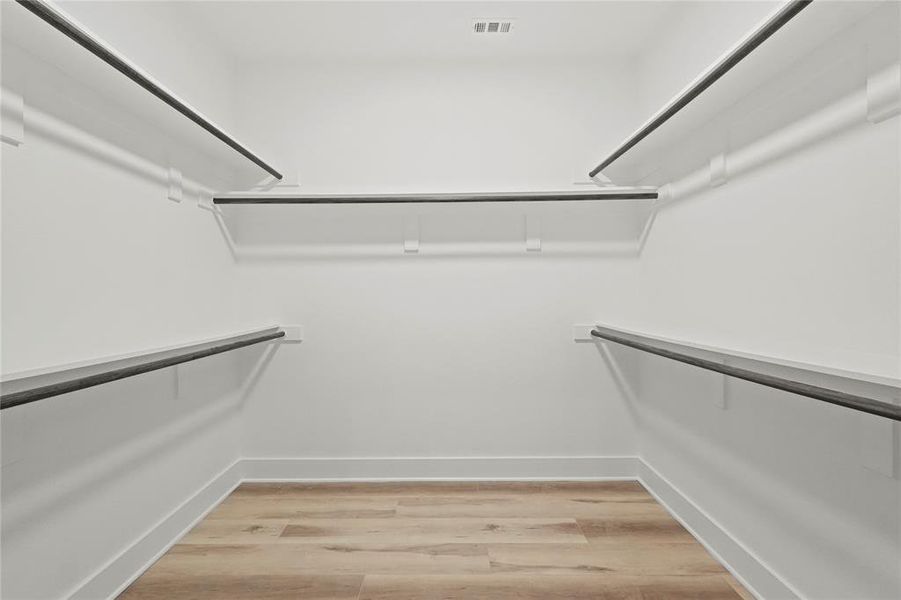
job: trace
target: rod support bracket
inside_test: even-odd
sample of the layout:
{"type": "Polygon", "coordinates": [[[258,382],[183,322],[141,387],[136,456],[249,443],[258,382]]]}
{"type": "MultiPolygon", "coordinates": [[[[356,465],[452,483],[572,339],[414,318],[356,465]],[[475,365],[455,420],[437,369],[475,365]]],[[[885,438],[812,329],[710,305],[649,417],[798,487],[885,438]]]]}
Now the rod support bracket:
{"type": "Polygon", "coordinates": [[[868,77],[866,85],[867,111],[867,121],[874,124],[881,122],[901,113],[901,64],[896,64],[884,70],[868,77]]]}
{"type": "Polygon", "coordinates": [[[4,86],[0,92],[0,141],[15,147],[22,145],[25,140],[25,102],[22,95],[4,86]]]}
{"type": "Polygon", "coordinates": [[[169,200],[180,203],[182,201],[184,193],[183,178],[181,171],[175,167],[169,166],[167,174],[167,179],[168,185],[167,196],[169,200]]]}
{"type": "Polygon", "coordinates": [[[420,224],[418,216],[407,216],[404,221],[404,233],[403,250],[405,254],[415,254],[419,252],[420,246],[420,224]]]}

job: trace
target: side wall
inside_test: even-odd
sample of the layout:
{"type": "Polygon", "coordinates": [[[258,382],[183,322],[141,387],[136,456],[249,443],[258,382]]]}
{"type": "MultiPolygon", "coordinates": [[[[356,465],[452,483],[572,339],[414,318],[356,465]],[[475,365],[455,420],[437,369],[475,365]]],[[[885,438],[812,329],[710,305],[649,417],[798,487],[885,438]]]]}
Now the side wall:
{"type": "MultiPolygon", "coordinates": [[[[2,365],[4,375],[226,335],[258,324],[235,313],[233,259],[214,219],[188,197],[180,204],[167,199],[166,183],[122,166],[132,164],[129,147],[113,147],[104,137],[116,126],[114,138],[142,139],[148,126],[77,84],[30,65],[15,91],[25,96],[24,143],[17,147],[2,143],[2,365]]],[[[11,600],[67,597],[78,589],[89,599],[108,595],[227,489],[211,487],[196,506],[189,501],[239,457],[239,405],[245,369],[261,352],[254,348],[243,356],[234,353],[10,409],[2,412],[2,596],[11,600]],[[154,529],[159,536],[140,540],[154,529]],[[126,552],[124,562],[109,563],[126,552]]],[[[138,28],[114,7],[109,12],[87,2],[70,6],[89,27],[113,41],[194,104],[223,121],[232,119],[232,107],[218,102],[230,88],[229,64],[215,64],[215,54],[196,54],[196,36],[171,36],[160,46],[157,35],[178,30],[162,11],[130,12],[130,19],[145,17],[138,28]],[[194,55],[195,64],[186,64],[180,56],[194,55]]],[[[3,44],[4,72],[22,72],[19,55],[3,44]]]]}
{"type": "MultiPolygon", "coordinates": [[[[634,329],[705,344],[896,377],[899,359],[899,255],[901,173],[899,169],[899,118],[873,124],[865,122],[722,185],[665,206],[658,214],[641,257],[643,294],[655,302],[634,329]]],[[[761,584],[759,591],[768,597],[796,594],[810,598],[897,598],[901,593],[897,560],[901,552],[901,460],[898,424],[710,373],[654,357],[641,356],[639,381],[640,453],[644,461],[781,579],[784,585],[761,584]]],[[[645,81],[668,77],[666,55],[647,57],[645,81]]],[[[676,28],[661,43],[661,52],[693,39],[690,31],[676,28]]],[[[628,363],[638,358],[627,350],[616,351],[628,363]]],[[[703,64],[683,65],[697,72],[703,64]]]]}

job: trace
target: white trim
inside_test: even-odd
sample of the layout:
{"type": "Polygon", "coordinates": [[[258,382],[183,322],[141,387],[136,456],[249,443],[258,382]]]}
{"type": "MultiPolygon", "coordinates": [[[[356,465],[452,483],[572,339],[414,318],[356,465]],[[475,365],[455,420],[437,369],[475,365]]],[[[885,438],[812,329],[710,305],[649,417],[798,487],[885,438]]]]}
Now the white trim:
{"type": "Polygon", "coordinates": [[[563,456],[559,457],[446,457],[424,458],[414,457],[364,458],[244,458],[245,481],[410,481],[499,480],[619,480],[636,478],[639,460],[636,456],[563,456]]]}
{"type": "Polygon", "coordinates": [[[105,598],[113,599],[144,572],[237,487],[242,481],[242,461],[238,459],[156,524],[130,546],[125,549],[81,583],[66,597],[72,600],[94,600],[105,598]]]}
{"type": "Polygon", "coordinates": [[[678,521],[752,594],[757,598],[776,599],[804,599],[798,591],[773,571],[766,563],[734,537],[722,526],[643,459],[639,459],[639,471],[638,480],[665,509],[678,521]]]}
{"type": "Polygon", "coordinates": [[[562,456],[556,457],[316,458],[254,458],[237,460],[155,525],[141,537],[76,587],[68,597],[72,600],[114,599],[244,481],[463,481],[492,480],[540,481],[545,480],[604,481],[637,480],[726,568],[757,598],[799,599],[804,598],[761,560],[652,467],[637,456],[562,456]]]}

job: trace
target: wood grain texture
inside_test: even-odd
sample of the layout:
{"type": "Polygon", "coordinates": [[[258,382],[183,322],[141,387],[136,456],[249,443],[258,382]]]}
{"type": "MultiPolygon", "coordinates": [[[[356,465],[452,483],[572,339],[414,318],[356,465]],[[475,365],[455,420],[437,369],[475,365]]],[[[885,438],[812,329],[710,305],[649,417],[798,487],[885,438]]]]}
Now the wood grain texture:
{"type": "Polygon", "coordinates": [[[564,495],[523,494],[513,495],[480,494],[475,496],[437,496],[417,498],[403,498],[398,501],[396,511],[398,517],[428,517],[439,511],[446,517],[487,518],[536,518],[559,517],[593,519],[606,517],[615,518],[668,517],[668,513],[654,501],[613,501],[608,499],[576,494],[564,495]]]}
{"type": "Polygon", "coordinates": [[[488,599],[709,599],[747,600],[746,591],[636,482],[573,483],[483,482],[476,483],[278,484],[243,484],[122,594],[127,599],[233,598],[488,599]]]}
{"type": "Polygon", "coordinates": [[[588,543],[574,519],[565,519],[439,518],[426,518],[410,519],[397,517],[393,519],[334,519],[324,520],[306,519],[289,523],[281,534],[281,540],[286,542],[359,544],[366,543],[393,544],[435,544],[447,542],[470,543],[588,543]]]}
{"type": "Polygon", "coordinates": [[[724,568],[698,543],[688,543],[675,548],[671,545],[652,542],[631,541],[627,543],[588,544],[509,544],[485,546],[493,572],[546,574],[613,573],[623,575],[699,575],[726,574],[724,568]]]}
{"type": "Polygon", "coordinates": [[[584,600],[740,600],[740,596],[722,576],[684,577],[626,577],[614,575],[559,575],[506,574],[489,576],[473,575],[444,575],[434,576],[378,575],[365,576],[359,600],[584,600]]]}
{"type": "Polygon", "coordinates": [[[308,600],[355,600],[359,595],[363,579],[362,575],[340,576],[308,575],[274,576],[270,574],[258,574],[250,576],[218,575],[214,577],[205,577],[193,575],[175,578],[152,575],[141,576],[140,585],[131,585],[119,598],[126,600],[169,600],[180,598],[195,600],[294,600],[301,598],[308,600]]]}

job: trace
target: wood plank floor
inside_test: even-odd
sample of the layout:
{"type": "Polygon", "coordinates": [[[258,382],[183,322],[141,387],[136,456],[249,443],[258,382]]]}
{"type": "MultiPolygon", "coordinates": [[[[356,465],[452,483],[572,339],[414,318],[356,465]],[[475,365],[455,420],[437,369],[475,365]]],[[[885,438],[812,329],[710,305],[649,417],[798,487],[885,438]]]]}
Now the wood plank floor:
{"type": "Polygon", "coordinates": [[[575,483],[571,482],[525,483],[486,482],[482,483],[350,484],[243,484],[119,596],[129,600],[191,599],[196,600],[344,599],[361,600],[433,599],[438,600],[485,599],[748,600],[752,598],[729,573],[636,482],[575,483]]]}

